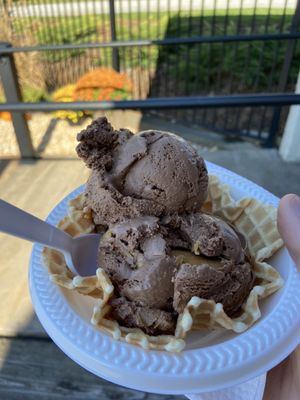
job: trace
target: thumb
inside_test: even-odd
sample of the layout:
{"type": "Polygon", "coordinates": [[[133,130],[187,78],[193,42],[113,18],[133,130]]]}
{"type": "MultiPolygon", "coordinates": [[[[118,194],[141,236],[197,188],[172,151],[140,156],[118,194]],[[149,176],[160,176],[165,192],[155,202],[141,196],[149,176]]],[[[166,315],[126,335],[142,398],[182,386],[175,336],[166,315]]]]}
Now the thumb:
{"type": "Polygon", "coordinates": [[[300,270],[300,197],[294,194],[288,194],[281,199],[278,211],[278,218],[277,223],[279,232],[282,237],[289,252],[291,256],[300,270]]]}

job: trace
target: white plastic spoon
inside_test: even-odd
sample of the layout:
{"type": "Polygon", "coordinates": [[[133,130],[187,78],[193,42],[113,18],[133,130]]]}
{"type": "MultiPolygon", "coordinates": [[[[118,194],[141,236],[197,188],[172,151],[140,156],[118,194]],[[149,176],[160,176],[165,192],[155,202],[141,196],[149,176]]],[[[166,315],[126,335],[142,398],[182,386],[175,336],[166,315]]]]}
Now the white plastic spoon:
{"type": "Polygon", "coordinates": [[[73,238],[69,235],[61,230],[6,202],[0,199],[0,231],[16,236],[20,238],[39,243],[58,250],[63,253],[67,264],[69,268],[74,274],[82,276],[88,276],[95,275],[97,267],[97,253],[101,235],[99,234],[86,234],[73,238]]]}

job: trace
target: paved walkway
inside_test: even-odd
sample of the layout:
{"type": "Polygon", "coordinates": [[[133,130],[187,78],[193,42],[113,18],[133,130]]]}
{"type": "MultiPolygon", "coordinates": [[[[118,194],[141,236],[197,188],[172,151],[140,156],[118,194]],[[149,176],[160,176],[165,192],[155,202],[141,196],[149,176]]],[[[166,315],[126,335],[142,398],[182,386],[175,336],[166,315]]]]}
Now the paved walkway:
{"type": "MultiPolygon", "coordinates": [[[[91,118],[86,118],[79,124],[71,126],[66,120],[59,120],[55,118],[53,113],[33,113],[28,123],[34,148],[35,148],[39,156],[44,157],[60,157],[77,158],[75,148],[77,143],[76,138],[76,134],[86,127],[92,120],[91,118]]],[[[12,123],[0,119],[0,158],[19,157],[20,155],[12,123]]],[[[105,113],[112,124],[116,128],[126,127],[136,133],[139,129],[142,116],[140,112],[129,110],[131,111],[113,110],[105,113]]],[[[98,112],[95,116],[105,115],[98,112]]]]}
{"type": "Polygon", "coordinates": [[[280,157],[276,149],[246,148],[233,149],[222,150],[213,152],[202,153],[205,158],[210,161],[236,172],[241,175],[255,182],[279,197],[291,192],[300,195],[300,162],[294,163],[285,163],[280,157]]]}

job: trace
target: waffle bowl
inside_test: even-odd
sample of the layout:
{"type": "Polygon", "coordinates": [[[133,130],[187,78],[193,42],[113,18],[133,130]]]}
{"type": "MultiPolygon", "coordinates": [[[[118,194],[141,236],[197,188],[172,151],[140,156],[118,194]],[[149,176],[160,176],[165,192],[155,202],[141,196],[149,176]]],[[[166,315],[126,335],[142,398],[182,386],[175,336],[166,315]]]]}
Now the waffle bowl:
{"type": "MultiPolygon", "coordinates": [[[[203,328],[212,329],[224,328],[239,333],[247,329],[260,318],[259,298],[267,297],[283,286],[283,281],[278,272],[269,264],[265,260],[273,255],[283,244],[276,227],[276,209],[272,206],[263,204],[253,198],[244,198],[236,202],[231,196],[229,187],[221,184],[217,176],[209,175],[209,193],[204,207],[206,211],[223,218],[233,225],[245,236],[251,261],[256,278],[255,284],[242,307],[242,314],[236,318],[231,318],[223,311],[223,304],[193,296],[186,306],[182,314],[179,314],[174,335],[148,336],[141,329],[124,327],[109,318],[111,308],[107,302],[114,293],[114,287],[104,270],[98,268],[96,276],[84,278],[72,275],[65,262],[64,257],[54,250],[47,248],[43,249],[43,258],[52,279],[56,283],[68,289],[75,290],[82,294],[99,298],[92,315],[91,320],[92,324],[103,330],[117,340],[121,340],[147,349],[164,350],[174,352],[182,351],[185,346],[185,337],[190,330],[198,330],[203,328]]],[[[80,194],[69,203],[69,214],[58,223],[59,228],[74,236],[92,232],[94,227],[90,211],[84,208],[84,195],[80,194]]]]}
{"type": "MultiPolygon", "coordinates": [[[[265,251],[260,252],[256,265],[259,286],[264,288],[254,290],[251,309],[255,309],[255,304],[259,299],[259,312],[262,316],[249,314],[253,321],[239,321],[250,326],[247,330],[223,327],[227,321],[219,323],[217,319],[221,311],[219,305],[206,304],[204,314],[201,299],[193,298],[182,315],[180,329],[176,333],[177,339],[186,341],[186,346],[181,352],[157,351],[147,337],[140,339],[139,332],[121,328],[107,317],[109,311],[105,303],[105,294],[100,283],[93,277],[92,283],[70,275],[64,277],[73,290],[57,285],[57,273],[49,281],[49,274],[41,260],[43,248],[35,244],[32,256],[30,271],[31,295],[36,312],[47,332],[63,351],[78,363],[90,371],[113,382],[129,387],[151,392],[176,394],[205,392],[220,389],[240,383],[259,375],[274,366],[290,353],[299,342],[299,337],[295,333],[300,327],[300,319],[298,311],[300,303],[300,279],[295,267],[284,248],[282,248],[268,260],[270,255],[277,250],[268,247],[268,235],[263,235],[265,251]],[[283,288],[274,292],[282,284],[281,275],[285,283],[283,288]],[[112,334],[118,339],[127,336],[127,340],[116,340],[112,334]],[[267,263],[271,264],[275,269],[269,267],[267,263]],[[268,270],[268,279],[264,274],[268,270]],[[236,334],[235,330],[244,331],[236,334]],[[93,324],[90,322],[93,313],[93,324]],[[140,346],[132,346],[138,342],[140,346]],[[143,348],[154,349],[149,351],[143,348]],[[92,287],[92,291],[86,289],[92,287]]],[[[210,174],[218,176],[222,184],[229,185],[222,188],[222,194],[228,192],[240,207],[242,198],[251,198],[263,203],[277,207],[278,199],[249,181],[212,164],[207,163],[210,174]]],[[[55,225],[66,216],[69,202],[83,192],[83,188],[79,188],[60,203],[50,215],[49,221],[55,225]]],[[[219,216],[221,198],[216,194],[219,201],[212,201],[212,191],[206,205],[209,211],[215,203],[215,213],[219,216]]],[[[237,221],[242,214],[240,210],[234,214],[228,205],[223,210],[237,221]]],[[[164,347],[171,343],[171,338],[157,349],[171,350],[164,347]]],[[[276,242],[276,248],[283,246],[279,238],[276,242]]],[[[255,201],[250,206],[255,207],[255,201]]],[[[242,223],[242,217],[237,223],[242,223]]],[[[106,296],[111,295],[107,290],[106,296]]],[[[258,222],[263,223],[260,217],[258,222]]]]}

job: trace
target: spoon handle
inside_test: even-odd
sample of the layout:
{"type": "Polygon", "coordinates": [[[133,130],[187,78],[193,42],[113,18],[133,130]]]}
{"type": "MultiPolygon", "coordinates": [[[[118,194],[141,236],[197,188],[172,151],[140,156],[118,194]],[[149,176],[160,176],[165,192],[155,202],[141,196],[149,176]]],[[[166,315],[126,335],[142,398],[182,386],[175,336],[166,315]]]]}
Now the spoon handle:
{"type": "Polygon", "coordinates": [[[12,205],[0,199],[0,231],[31,241],[40,243],[64,252],[71,252],[72,242],[72,237],[61,230],[12,205]]]}

